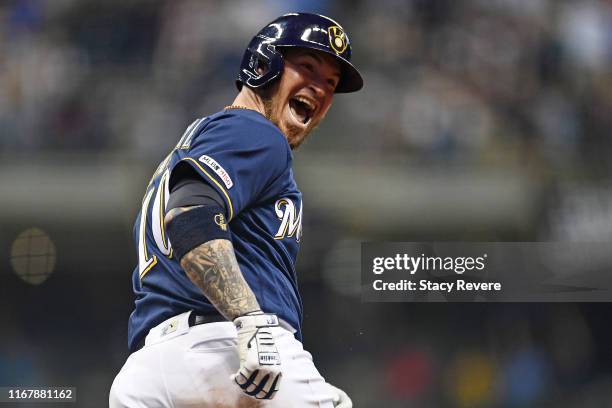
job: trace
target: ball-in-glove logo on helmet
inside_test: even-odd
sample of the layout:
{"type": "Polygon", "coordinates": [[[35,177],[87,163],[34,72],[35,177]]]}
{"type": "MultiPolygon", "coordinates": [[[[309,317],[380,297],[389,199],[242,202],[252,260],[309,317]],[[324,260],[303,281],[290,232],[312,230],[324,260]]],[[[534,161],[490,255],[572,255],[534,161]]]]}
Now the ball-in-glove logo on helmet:
{"type": "Polygon", "coordinates": [[[346,35],[341,27],[337,26],[331,26],[328,30],[329,40],[331,48],[338,54],[343,53],[346,49],[348,45],[348,41],[346,35]]]}

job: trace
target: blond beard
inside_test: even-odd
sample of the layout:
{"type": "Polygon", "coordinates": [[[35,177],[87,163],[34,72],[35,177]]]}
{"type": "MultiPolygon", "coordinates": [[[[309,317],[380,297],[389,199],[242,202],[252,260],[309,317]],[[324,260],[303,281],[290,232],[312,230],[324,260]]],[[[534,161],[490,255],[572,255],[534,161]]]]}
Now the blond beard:
{"type": "Polygon", "coordinates": [[[313,123],[308,126],[305,131],[301,129],[293,127],[286,129],[281,128],[281,119],[275,115],[275,103],[273,99],[274,95],[273,86],[261,89],[259,95],[263,102],[264,112],[264,116],[278,127],[284,134],[289,143],[292,150],[296,149],[304,142],[307,137],[318,125],[318,124],[313,123]],[[297,143],[291,144],[290,140],[295,140],[303,131],[304,134],[297,143]]]}

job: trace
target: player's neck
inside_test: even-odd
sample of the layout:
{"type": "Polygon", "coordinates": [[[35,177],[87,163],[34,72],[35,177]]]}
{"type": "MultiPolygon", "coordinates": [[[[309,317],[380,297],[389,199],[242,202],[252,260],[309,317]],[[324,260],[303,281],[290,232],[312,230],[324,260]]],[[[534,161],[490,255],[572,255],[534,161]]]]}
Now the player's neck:
{"type": "Polygon", "coordinates": [[[235,107],[240,107],[257,111],[263,115],[266,116],[265,104],[259,95],[258,95],[250,89],[245,86],[238,94],[231,105],[235,107]]]}

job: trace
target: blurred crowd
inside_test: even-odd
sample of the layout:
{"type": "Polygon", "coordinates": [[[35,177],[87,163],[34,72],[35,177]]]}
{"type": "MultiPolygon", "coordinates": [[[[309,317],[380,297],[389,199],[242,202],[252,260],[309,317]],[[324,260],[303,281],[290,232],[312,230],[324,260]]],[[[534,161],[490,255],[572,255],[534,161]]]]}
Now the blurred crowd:
{"type": "Polygon", "coordinates": [[[609,133],[612,117],[612,86],[610,72],[612,57],[612,1],[509,0],[505,1],[425,1],[372,3],[364,6],[364,29],[357,30],[355,44],[364,44],[367,58],[373,65],[367,66],[378,74],[372,88],[381,104],[372,117],[387,119],[383,133],[392,147],[409,147],[436,157],[479,156],[497,145],[502,153],[517,146],[527,146],[526,151],[554,161],[565,161],[583,153],[591,154],[611,144],[609,133]]]}
{"type": "Polygon", "coordinates": [[[352,37],[355,61],[363,70],[367,85],[359,97],[343,98],[339,114],[331,115],[331,128],[349,125],[331,141],[317,141],[315,146],[324,149],[337,144],[359,150],[366,148],[370,154],[397,152],[438,161],[456,160],[478,163],[490,160],[512,160],[519,154],[561,164],[577,160],[588,162],[612,147],[609,131],[612,122],[612,3],[608,0],[564,1],[542,0],[438,0],[333,2],[293,1],[262,1],[255,7],[249,1],[227,2],[196,0],[172,1],[63,1],[23,0],[0,3],[0,151],[90,151],[126,149],[144,157],[167,150],[191,118],[216,111],[231,100],[236,69],[248,39],[263,23],[288,10],[315,10],[337,16],[352,37]]]}

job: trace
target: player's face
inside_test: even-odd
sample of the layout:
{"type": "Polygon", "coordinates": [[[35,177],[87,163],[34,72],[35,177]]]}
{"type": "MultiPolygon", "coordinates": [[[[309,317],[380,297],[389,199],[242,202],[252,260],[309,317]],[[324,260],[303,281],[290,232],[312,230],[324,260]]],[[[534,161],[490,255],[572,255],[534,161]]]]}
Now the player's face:
{"type": "Polygon", "coordinates": [[[325,116],[331,105],[335,89],[339,81],[340,75],[339,63],[331,56],[326,53],[307,49],[296,48],[287,50],[284,56],[284,70],[273,95],[268,101],[266,109],[269,117],[281,130],[285,135],[292,149],[297,148],[305,138],[320,122],[325,116]]]}

